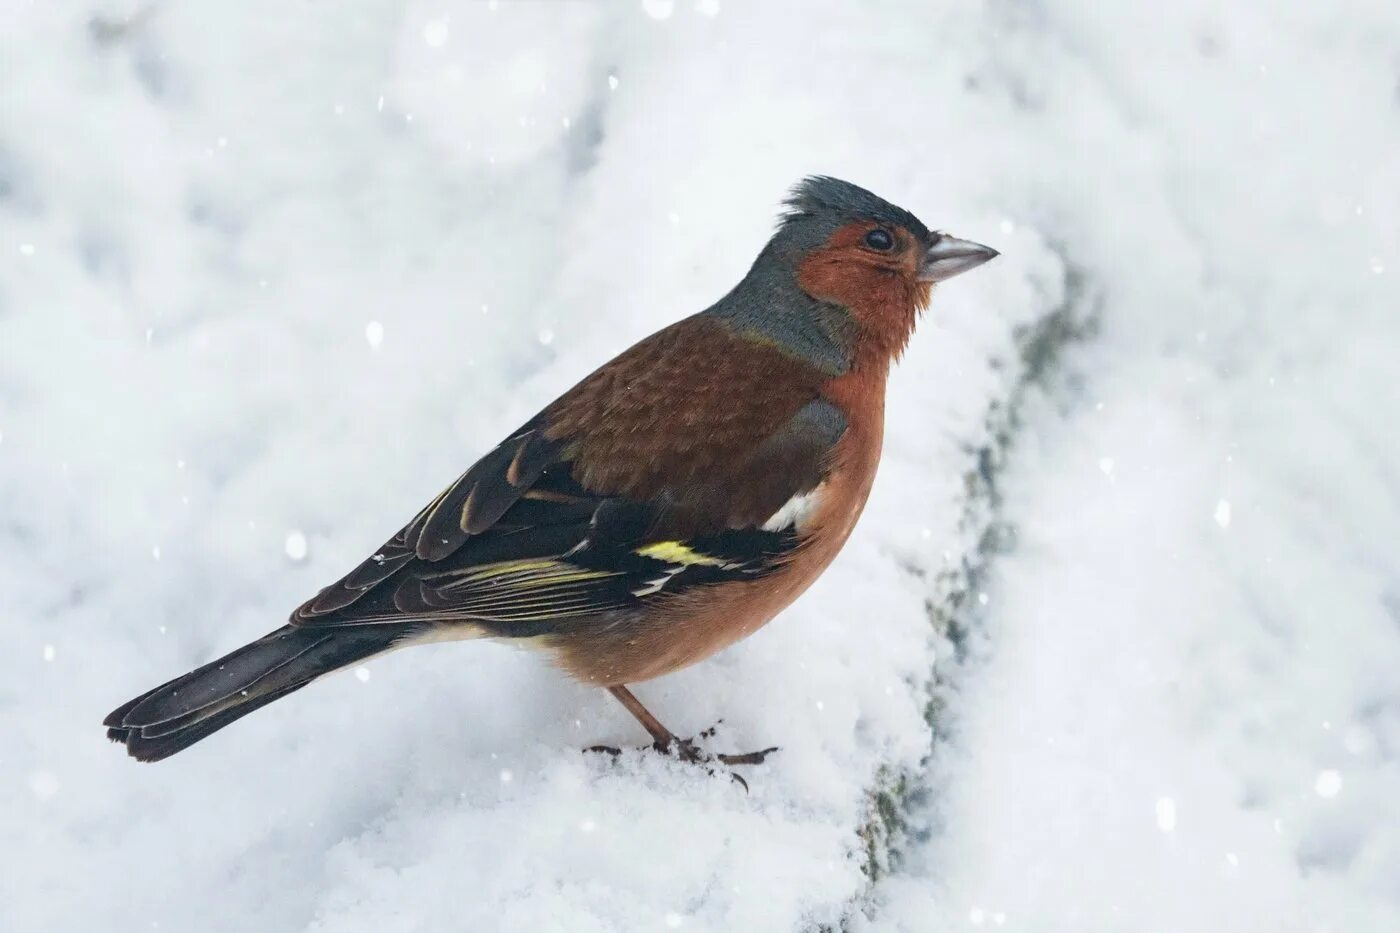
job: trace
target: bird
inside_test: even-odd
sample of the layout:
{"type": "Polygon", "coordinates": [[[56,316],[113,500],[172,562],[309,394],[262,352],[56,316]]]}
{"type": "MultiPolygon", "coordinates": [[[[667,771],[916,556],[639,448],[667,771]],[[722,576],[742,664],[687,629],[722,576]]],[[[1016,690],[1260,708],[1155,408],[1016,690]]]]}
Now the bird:
{"type": "Polygon", "coordinates": [[[486,453],[362,563],[292,612],[288,623],[239,649],[123,703],[105,718],[106,734],[139,761],[160,761],[331,672],[394,649],[446,640],[489,638],[542,649],[568,676],[608,690],[646,728],[655,749],[691,761],[757,765],[775,750],[713,755],[665,727],[628,687],[694,664],[756,631],[796,599],[830,565],[849,537],[872,489],[883,441],[886,384],[936,286],[999,255],[990,247],[931,230],[913,214],[848,181],[809,175],[791,189],[773,234],[739,283],[712,305],[645,338],[597,369],[486,453]]]}

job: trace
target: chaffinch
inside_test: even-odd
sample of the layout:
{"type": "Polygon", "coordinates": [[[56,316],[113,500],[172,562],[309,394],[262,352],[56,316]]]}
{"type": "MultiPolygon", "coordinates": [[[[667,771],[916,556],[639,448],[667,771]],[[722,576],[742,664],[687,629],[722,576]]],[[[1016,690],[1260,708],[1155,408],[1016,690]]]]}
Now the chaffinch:
{"type": "MultiPolygon", "coordinates": [[[[757,630],[802,593],[831,562],[849,537],[870,492],[880,454],[886,380],[930,297],[931,286],[991,260],[996,250],[930,230],[912,214],[849,182],[812,176],[793,189],[777,230],[740,283],[711,307],[653,334],[605,364],[521,427],[453,482],[367,560],[296,610],[286,626],[124,704],[107,716],[108,736],[141,761],[161,760],[321,676],[396,647],[443,640],[494,637],[545,648],[567,674],[610,690],[651,734],[656,748],[696,761],[709,757],[665,728],[625,686],[691,665],[757,630]]],[[[760,763],[767,751],[714,757],[726,764],[760,763]]]]}

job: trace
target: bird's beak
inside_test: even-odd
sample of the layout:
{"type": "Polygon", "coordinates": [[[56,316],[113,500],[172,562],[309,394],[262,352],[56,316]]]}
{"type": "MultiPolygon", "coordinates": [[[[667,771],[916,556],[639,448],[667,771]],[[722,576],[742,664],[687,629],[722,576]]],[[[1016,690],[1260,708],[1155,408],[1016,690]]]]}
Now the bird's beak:
{"type": "Polygon", "coordinates": [[[920,281],[936,283],[944,281],[977,267],[998,256],[998,251],[987,246],[946,235],[937,235],[939,240],[925,253],[918,276],[920,281]]]}

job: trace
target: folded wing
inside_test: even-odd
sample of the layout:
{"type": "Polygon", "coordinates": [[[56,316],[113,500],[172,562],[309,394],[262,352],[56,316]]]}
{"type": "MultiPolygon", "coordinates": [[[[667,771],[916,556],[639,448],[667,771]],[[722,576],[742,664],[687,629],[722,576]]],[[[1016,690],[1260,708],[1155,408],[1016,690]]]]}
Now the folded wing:
{"type": "Polygon", "coordinates": [[[823,481],[831,449],[846,427],[840,413],[818,396],[822,377],[774,350],[737,340],[712,319],[697,317],[679,323],[640,343],[589,377],[481,459],[364,563],[294,612],[291,622],[303,626],[354,626],[392,623],[471,624],[491,634],[527,636],[553,631],[571,619],[634,606],[696,587],[761,577],[779,567],[802,543],[798,503],[823,481]],[[697,354],[707,362],[703,378],[696,379],[697,354]],[[780,380],[769,379],[775,367],[791,370],[780,380]]]}

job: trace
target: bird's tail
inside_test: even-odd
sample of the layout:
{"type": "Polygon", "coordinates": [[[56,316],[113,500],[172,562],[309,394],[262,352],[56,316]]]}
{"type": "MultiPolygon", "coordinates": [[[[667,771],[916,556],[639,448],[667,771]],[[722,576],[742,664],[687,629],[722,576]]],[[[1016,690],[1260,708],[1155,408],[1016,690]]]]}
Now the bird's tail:
{"type": "Polygon", "coordinates": [[[125,745],[130,756],[142,761],[157,761],[174,754],[257,709],[303,687],[322,675],[385,651],[406,634],[405,626],[375,625],[329,629],[288,625],[197,669],[130,700],[107,716],[108,738],[125,745]]]}

